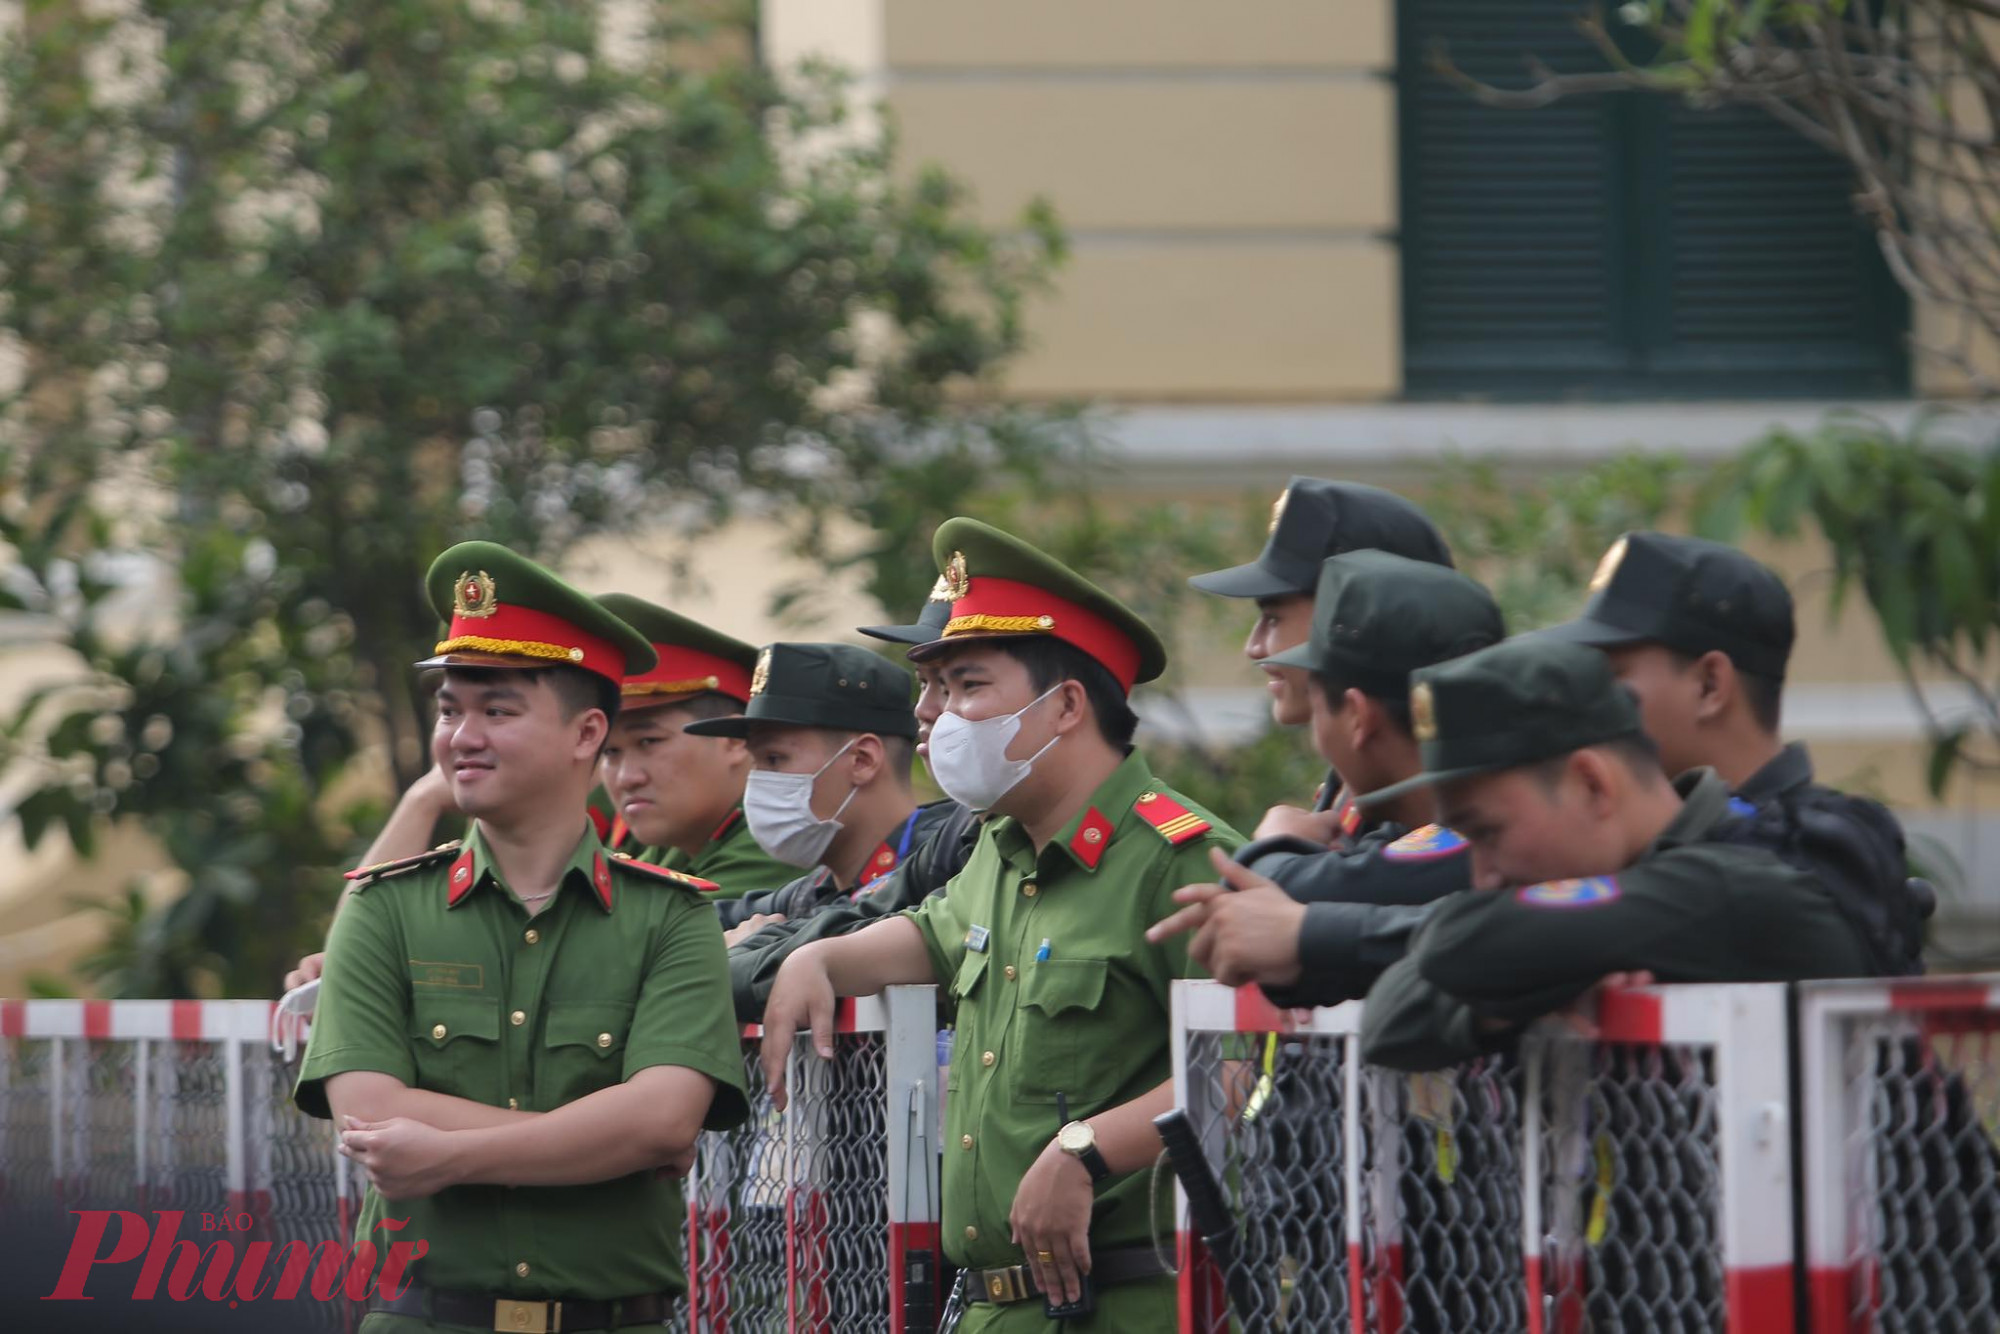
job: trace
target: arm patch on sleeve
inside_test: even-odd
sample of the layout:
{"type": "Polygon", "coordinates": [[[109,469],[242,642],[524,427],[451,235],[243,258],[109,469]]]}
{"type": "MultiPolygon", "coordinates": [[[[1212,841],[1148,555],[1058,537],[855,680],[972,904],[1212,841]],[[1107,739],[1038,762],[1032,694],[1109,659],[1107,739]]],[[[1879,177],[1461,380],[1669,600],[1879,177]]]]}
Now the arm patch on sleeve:
{"type": "Polygon", "coordinates": [[[1581,878],[1551,881],[1524,887],[1515,891],[1516,901],[1527,906],[1550,909],[1568,909],[1600,906],[1617,900],[1621,894],[1616,876],[1594,876],[1581,878]]]}
{"type": "Polygon", "coordinates": [[[1413,830],[1388,845],[1381,854],[1390,861],[1430,861],[1457,854],[1466,847],[1465,840],[1450,829],[1437,824],[1429,824],[1413,830]]]}

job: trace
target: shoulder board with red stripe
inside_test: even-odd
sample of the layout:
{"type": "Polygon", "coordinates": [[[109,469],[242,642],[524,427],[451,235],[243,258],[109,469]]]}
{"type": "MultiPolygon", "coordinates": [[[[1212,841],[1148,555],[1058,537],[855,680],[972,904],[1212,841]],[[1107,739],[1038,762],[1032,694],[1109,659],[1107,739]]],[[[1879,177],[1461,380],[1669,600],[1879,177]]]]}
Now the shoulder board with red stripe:
{"type": "Polygon", "coordinates": [[[1203,818],[1193,813],[1172,798],[1162,793],[1149,791],[1138,796],[1133,809],[1172,844],[1179,846],[1209,831],[1212,826],[1203,818]]]}
{"type": "Polygon", "coordinates": [[[626,853],[615,851],[609,853],[613,864],[621,869],[668,881],[697,892],[713,894],[722,888],[718,883],[656,864],[637,860],[626,853]]]}
{"type": "Polygon", "coordinates": [[[350,881],[368,883],[405,874],[449,860],[461,849],[461,841],[454,840],[431,850],[406,858],[391,860],[357,868],[344,873],[344,878],[350,881]]]}

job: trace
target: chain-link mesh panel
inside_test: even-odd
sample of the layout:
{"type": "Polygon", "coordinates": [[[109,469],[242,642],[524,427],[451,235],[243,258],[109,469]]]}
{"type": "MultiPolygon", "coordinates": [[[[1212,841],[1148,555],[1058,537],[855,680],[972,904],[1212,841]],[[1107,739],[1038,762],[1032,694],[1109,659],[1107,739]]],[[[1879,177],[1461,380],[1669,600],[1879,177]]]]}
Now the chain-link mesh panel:
{"type": "Polygon", "coordinates": [[[799,1102],[791,1128],[793,1194],[791,1216],[796,1263],[795,1278],[801,1327],[819,1334],[875,1334],[889,1325],[889,1291],[885,1045],[881,1033],[866,1033],[837,1037],[831,1063],[810,1055],[794,1061],[799,1102]]]}
{"type": "Polygon", "coordinates": [[[1544,1279],[1553,1316],[1548,1329],[1589,1329],[1595,1334],[1649,1334],[1724,1330],[1724,1262],[1719,1231],[1720,1179],[1712,1053],[1697,1047],[1556,1041],[1550,1044],[1544,1113],[1544,1279]]]}
{"type": "Polygon", "coordinates": [[[1187,1038],[1187,1079],[1202,1095],[1187,1098],[1196,1133],[1207,1150],[1236,1222],[1236,1253],[1221,1275],[1231,1316],[1197,1323],[1200,1334],[1228,1334],[1229,1329],[1306,1332],[1344,1328],[1349,1319],[1343,1175],[1345,1087],[1343,1038],[1318,1036],[1272,1039],[1267,1035],[1193,1032],[1187,1038]]]}
{"type": "Polygon", "coordinates": [[[228,1114],[226,1064],[222,1046],[213,1043],[177,1042],[160,1045],[163,1058],[153,1076],[160,1081],[158,1102],[162,1109],[155,1140],[162,1153],[159,1179],[164,1207],[198,1212],[223,1210],[227,1203],[228,1114]]]}
{"type": "Polygon", "coordinates": [[[1523,1293],[1519,1070],[1513,1062],[1493,1056],[1447,1071],[1413,1075],[1368,1069],[1360,1082],[1364,1157],[1360,1183],[1361,1241],[1358,1282],[1367,1330],[1448,1334],[1458,1331],[1505,1334],[1526,1329],[1528,1312],[1523,1293]]]}
{"type": "Polygon", "coordinates": [[[689,1296],[677,1305],[672,1327],[698,1334],[775,1334],[786,1329],[786,1213],[787,1187],[783,1116],[774,1108],[764,1081],[757,1042],[744,1043],[744,1064],[750,1113],[744,1124],[727,1132],[705,1132],[698,1138],[696,1171],[688,1186],[692,1238],[687,1259],[689,1296]]]}
{"type": "MultiPolygon", "coordinates": [[[[277,1052],[252,1046],[244,1052],[253,1182],[268,1196],[256,1213],[257,1236],[272,1242],[274,1264],[288,1243],[298,1242],[310,1251],[329,1241],[346,1247],[352,1241],[353,1219],[338,1200],[337,1179],[348,1162],[335,1152],[336,1137],[330,1122],[310,1117],[298,1110],[291,1097],[294,1072],[277,1052]]],[[[279,1305],[287,1330],[340,1331],[354,1328],[360,1315],[358,1305],[339,1298],[325,1303],[307,1298],[279,1305]]],[[[350,1199],[358,1201],[363,1182],[356,1185],[350,1199]]]]}
{"type": "Polygon", "coordinates": [[[4,1118],[4,1130],[0,1132],[0,1152],[4,1152],[5,1202],[18,1211],[58,1208],[55,1175],[55,1131],[50,1088],[53,1072],[55,1040],[22,1038],[4,1040],[8,1050],[8,1076],[0,1116],[4,1118]]]}
{"type": "Polygon", "coordinates": [[[67,1044],[65,1065],[68,1087],[65,1108],[67,1127],[65,1206],[74,1209],[132,1209],[139,1196],[137,1117],[139,1106],[140,1043],[132,1042],[71,1042],[67,1044]]]}
{"type": "Polygon", "coordinates": [[[1851,1174],[1847,1199],[1856,1222],[1855,1249],[1849,1256],[1851,1329],[1897,1334],[2000,1329],[2000,1091],[2000,1013],[1971,1011],[1931,1015],[1923,1024],[1899,1017],[1859,1023],[1843,1047],[1852,1098],[1846,1158],[1851,1174]]]}

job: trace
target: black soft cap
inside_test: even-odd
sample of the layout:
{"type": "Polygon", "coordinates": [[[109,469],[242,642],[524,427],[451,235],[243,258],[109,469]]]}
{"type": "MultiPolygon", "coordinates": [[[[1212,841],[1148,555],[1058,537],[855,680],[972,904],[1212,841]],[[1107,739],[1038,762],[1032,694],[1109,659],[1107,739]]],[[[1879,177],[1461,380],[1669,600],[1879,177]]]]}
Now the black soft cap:
{"type": "Polygon", "coordinates": [[[918,727],[911,698],[911,677],[905,669],[867,649],[851,645],[815,643],[777,643],[761,650],[753,676],[750,698],[743,714],[687,723],[682,729],[686,734],[744,737],[754,723],[804,726],[914,738],[918,727]]]}
{"type": "Polygon", "coordinates": [[[1292,666],[1326,674],[1376,696],[1403,697],[1413,670],[1457,658],[1498,642],[1506,634],[1501,612],[1485,588],[1453,569],[1376,550],[1363,550],[1324,560],[1314,595],[1310,640],[1265,660],[1265,665],[1292,666]]]}
{"type": "Polygon", "coordinates": [[[934,596],[926,605],[917,622],[909,624],[864,626],[857,628],[859,633],[875,639],[909,645],[929,643],[942,637],[946,624],[950,620],[952,604],[948,597],[940,598],[934,596]]]}
{"type": "Polygon", "coordinates": [[[1590,599],[1577,619],[1537,633],[1542,636],[1601,648],[1653,642],[1693,656],[1718,650],[1727,654],[1738,670],[1782,681],[1795,635],[1793,601],[1781,580],[1768,568],[1731,546],[1702,539],[1635,531],[1620,538],[1608,549],[1590,583],[1590,599]]]}
{"type": "Polygon", "coordinates": [[[1363,484],[1294,477],[1274,505],[1270,534],[1263,551],[1255,562],[1189,578],[1193,588],[1226,597],[1251,598],[1313,594],[1323,560],[1350,551],[1377,550],[1445,567],[1454,564],[1448,547],[1438,530],[1416,505],[1391,492],[1363,484]]]}
{"type": "Polygon", "coordinates": [[[1521,766],[1642,733],[1635,697],[1617,681],[1605,656],[1590,647],[1537,636],[1521,636],[1451,661],[1413,672],[1410,711],[1424,769],[1419,775],[1354,798],[1363,807],[1389,800],[1414,789],[1521,766]]]}

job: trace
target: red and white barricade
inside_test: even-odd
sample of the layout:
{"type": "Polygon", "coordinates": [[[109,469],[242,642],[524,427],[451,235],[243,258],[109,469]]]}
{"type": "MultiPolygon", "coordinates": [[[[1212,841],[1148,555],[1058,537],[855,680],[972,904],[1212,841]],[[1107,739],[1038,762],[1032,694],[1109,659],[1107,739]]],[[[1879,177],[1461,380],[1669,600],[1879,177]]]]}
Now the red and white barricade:
{"type": "Polygon", "coordinates": [[[1798,991],[1799,1072],[1802,1103],[1804,1223],[1812,1334],[1872,1334],[1876,1331],[2000,1328],[2000,1153],[1994,1141],[2000,1122],[2000,980],[1989,976],[1800,984],[1798,991]]]}
{"type": "Polygon", "coordinates": [[[892,987],[883,994],[840,1002],[833,1061],[823,1061],[803,1039],[793,1047],[788,1072],[789,1106],[779,1114],[763,1091],[757,1026],[745,1029],[745,1058],[752,1098],[752,1118],[738,1130],[703,1135],[689,1196],[689,1330],[699,1334],[771,1329],[817,1334],[840,1330],[929,1331],[938,1302],[938,1123],[935,988],[892,987]]]}
{"type": "Polygon", "coordinates": [[[1759,1334],[1792,1327],[1793,1262],[1785,988],[1778,986],[1676,987],[1608,998],[1596,1041],[1546,1023],[1524,1040],[1518,1058],[1490,1058],[1419,1076],[1365,1067],[1358,1061],[1361,1006],[1279,1011],[1254,990],[1183,981],[1175,993],[1175,1085],[1234,1213],[1235,1260],[1226,1273],[1206,1258],[1181,1213],[1182,1329],[1215,1334],[1234,1328],[1348,1329],[1360,1334],[1469,1330],[1571,1334],[1586,1329],[1706,1329],[1759,1334]]]}

